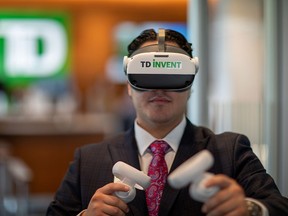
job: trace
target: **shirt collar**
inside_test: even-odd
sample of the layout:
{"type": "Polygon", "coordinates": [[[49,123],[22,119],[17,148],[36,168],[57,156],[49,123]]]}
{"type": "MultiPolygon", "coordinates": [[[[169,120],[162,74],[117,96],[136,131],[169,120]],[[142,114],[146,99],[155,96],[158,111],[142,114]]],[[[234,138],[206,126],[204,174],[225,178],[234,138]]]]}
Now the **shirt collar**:
{"type": "MultiPolygon", "coordinates": [[[[136,141],[139,151],[140,155],[143,156],[143,155],[151,143],[157,139],[154,137],[149,133],[138,125],[136,119],[134,123],[136,141]]],[[[182,121],[168,134],[162,140],[166,141],[169,144],[173,151],[177,152],[182,136],[183,135],[186,124],[186,119],[187,118],[183,117],[182,121]]]]}

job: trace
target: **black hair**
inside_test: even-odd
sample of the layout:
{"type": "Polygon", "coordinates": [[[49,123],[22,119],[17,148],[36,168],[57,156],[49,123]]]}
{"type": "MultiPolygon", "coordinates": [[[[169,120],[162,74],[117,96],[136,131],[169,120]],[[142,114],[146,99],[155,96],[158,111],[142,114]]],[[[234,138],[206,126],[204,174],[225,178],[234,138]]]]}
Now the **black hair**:
{"type": "MultiPolygon", "coordinates": [[[[153,29],[149,29],[142,31],[139,36],[136,37],[128,46],[128,56],[130,57],[134,51],[136,51],[140,46],[146,42],[151,41],[157,41],[157,34],[155,30],[153,29]]],[[[187,52],[187,53],[190,57],[194,57],[192,55],[192,47],[191,49],[192,44],[188,42],[186,38],[180,33],[174,30],[169,29],[165,29],[165,41],[168,41],[177,43],[180,48],[187,52]]]]}

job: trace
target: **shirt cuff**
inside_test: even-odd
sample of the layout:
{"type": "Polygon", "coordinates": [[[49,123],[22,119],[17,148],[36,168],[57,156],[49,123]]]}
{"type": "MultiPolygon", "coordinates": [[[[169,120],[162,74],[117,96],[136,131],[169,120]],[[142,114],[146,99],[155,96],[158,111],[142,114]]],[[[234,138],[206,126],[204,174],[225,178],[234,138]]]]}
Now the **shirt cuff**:
{"type": "Polygon", "coordinates": [[[87,210],[85,209],[78,214],[75,216],[80,216],[87,210]]]}
{"type": "Polygon", "coordinates": [[[251,198],[245,198],[245,200],[248,200],[255,203],[255,204],[259,205],[262,211],[262,216],[269,216],[269,213],[267,207],[259,201],[255,199],[251,198]]]}

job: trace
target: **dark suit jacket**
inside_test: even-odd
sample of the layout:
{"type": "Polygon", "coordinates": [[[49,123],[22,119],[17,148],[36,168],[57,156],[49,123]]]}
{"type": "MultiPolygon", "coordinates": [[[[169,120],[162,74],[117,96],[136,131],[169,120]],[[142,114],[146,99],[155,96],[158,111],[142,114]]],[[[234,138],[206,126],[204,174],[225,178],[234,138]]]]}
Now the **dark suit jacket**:
{"type": "MultiPolygon", "coordinates": [[[[247,197],[255,198],[262,202],[268,209],[271,216],[288,216],[288,199],[282,196],[279,192],[272,178],[268,175],[258,159],[251,150],[249,141],[245,136],[233,133],[225,133],[216,135],[206,128],[193,126],[188,120],[177,154],[171,168],[171,172],[186,160],[198,152],[204,149],[208,149],[213,155],[215,159],[214,166],[208,171],[217,174],[222,173],[235,179],[244,189],[247,197]]],[[[97,189],[113,181],[112,166],[118,161],[122,161],[127,163],[140,170],[138,155],[138,151],[134,134],[134,128],[118,136],[97,144],[92,144],[80,148],[75,151],[75,159],[71,164],[62,183],[55,196],[55,200],[51,203],[47,211],[47,215],[77,215],[79,212],[87,207],[91,198],[97,189]]],[[[163,195],[160,206],[159,215],[180,216],[198,216],[202,215],[201,210],[202,203],[192,200],[189,195],[188,187],[178,190],[173,189],[167,184],[164,189],[163,195]]],[[[130,211],[128,215],[143,216],[148,216],[144,191],[137,190],[136,198],[129,204],[130,211]]]]}

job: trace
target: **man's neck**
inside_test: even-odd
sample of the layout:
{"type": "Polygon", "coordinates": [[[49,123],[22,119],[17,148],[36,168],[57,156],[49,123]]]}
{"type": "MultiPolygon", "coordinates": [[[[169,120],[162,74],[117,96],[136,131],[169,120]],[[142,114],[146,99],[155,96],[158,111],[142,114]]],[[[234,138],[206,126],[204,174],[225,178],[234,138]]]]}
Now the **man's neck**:
{"type": "Polygon", "coordinates": [[[176,121],[166,122],[153,122],[145,124],[136,120],[138,125],[148,132],[149,133],[154,137],[158,139],[161,139],[167,136],[182,120],[183,119],[180,119],[176,121]]]}

